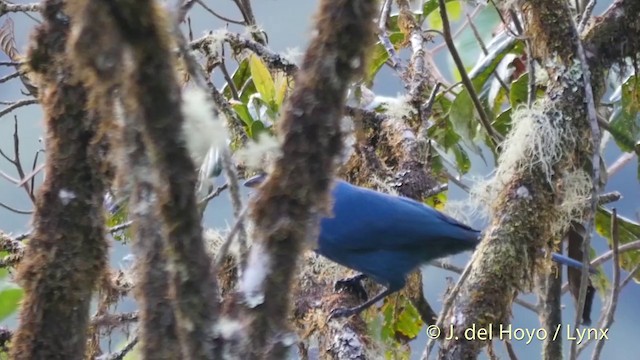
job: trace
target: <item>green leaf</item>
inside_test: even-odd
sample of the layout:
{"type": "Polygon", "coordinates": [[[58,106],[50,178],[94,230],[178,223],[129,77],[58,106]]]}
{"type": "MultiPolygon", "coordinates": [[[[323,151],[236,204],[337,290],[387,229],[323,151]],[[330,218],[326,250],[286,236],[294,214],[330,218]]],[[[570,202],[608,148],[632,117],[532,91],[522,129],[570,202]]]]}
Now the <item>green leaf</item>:
{"type": "Polygon", "coordinates": [[[275,82],[276,92],[275,103],[277,107],[276,111],[278,111],[282,106],[286,94],[289,86],[291,85],[288,76],[282,72],[278,72],[276,75],[275,82]]]}
{"type": "MultiPolygon", "coordinates": [[[[499,114],[503,112],[504,106],[507,102],[507,97],[508,95],[504,87],[500,86],[498,89],[497,94],[496,92],[495,96],[492,100],[494,102],[489,105],[490,107],[491,105],[492,113],[497,114],[495,113],[499,114]]],[[[488,101],[492,99],[490,99],[487,96],[488,101]]]]}
{"type": "MultiPolygon", "coordinates": [[[[247,60],[243,60],[238,66],[238,67],[234,72],[231,77],[233,82],[236,89],[240,90],[247,83],[251,76],[251,72],[249,68],[249,63],[247,60]]],[[[222,89],[222,92],[225,98],[229,99],[233,98],[232,92],[228,83],[225,83],[222,89]]]]}
{"type": "MultiPolygon", "coordinates": [[[[5,268],[0,268],[0,280],[4,279],[8,274],[9,273],[7,269],[5,268]]],[[[4,251],[0,251],[0,259],[2,259],[9,254],[8,252],[4,251]]]]}
{"type": "MultiPolygon", "coordinates": [[[[371,56],[368,62],[368,68],[365,75],[365,83],[370,85],[373,81],[378,72],[390,57],[389,54],[382,43],[379,42],[374,45],[373,51],[371,51],[371,56]]],[[[400,32],[394,32],[389,35],[389,39],[397,50],[397,45],[401,43],[404,39],[404,35],[400,32]]]]}
{"type": "Polygon", "coordinates": [[[249,134],[254,140],[258,140],[258,138],[261,133],[266,131],[266,129],[264,125],[261,121],[254,121],[251,125],[250,130],[250,134],[249,134]]]}
{"type": "Polygon", "coordinates": [[[396,331],[400,333],[409,339],[413,339],[417,337],[422,327],[423,323],[419,314],[417,310],[410,301],[405,298],[406,301],[404,301],[402,310],[401,310],[396,322],[396,331]]]}
{"type": "Polygon", "coordinates": [[[509,100],[512,108],[516,108],[519,104],[526,104],[528,99],[528,84],[529,78],[527,73],[523,73],[519,78],[512,82],[510,89],[509,100]]]}
{"type": "Polygon", "coordinates": [[[457,167],[461,174],[465,174],[469,171],[471,167],[471,163],[467,153],[463,148],[463,147],[458,144],[450,149],[453,151],[456,161],[457,167]]]}
{"type": "Polygon", "coordinates": [[[236,103],[231,104],[233,109],[240,118],[246,125],[248,127],[250,127],[255,121],[250,114],[250,113],[246,105],[241,103],[236,102],[236,103]]]}
{"type": "MultiPolygon", "coordinates": [[[[427,0],[429,1],[425,1],[424,6],[423,4],[422,14],[425,19],[435,11],[439,9],[439,1],[437,0],[427,0]]],[[[446,3],[454,1],[459,1],[457,0],[446,0],[446,3]]],[[[439,12],[438,15],[439,17],[439,12]]]]}
{"type": "Polygon", "coordinates": [[[495,121],[494,121],[492,125],[501,135],[505,136],[510,131],[512,126],[511,123],[511,117],[512,109],[510,108],[499,114],[495,121]]]}
{"type": "MultiPolygon", "coordinates": [[[[112,227],[120,225],[126,223],[128,220],[128,203],[123,203],[115,213],[108,215],[106,223],[108,227],[112,227]]],[[[131,239],[131,229],[132,228],[128,227],[123,230],[112,234],[113,238],[117,241],[124,243],[131,239]]]]}
{"type": "Polygon", "coordinates": [[[417,310],[409,300],[405,296],[399,295],[386,297],[382,310],[384,320],[381,334],[383,341],[395,340],[395,342],[405,343],[416,338],[418,336],[423,324],[422,320],[417,310]]]}
{"type": "Polygon", "coordinates": [[[464,142],[472,148],[474,148],[473,139],[475,136],[477,127],[477,123],[475,115],[475,108],[470,96],[469,92],[464,89],[455,97],[449,112],[449,118],[453,127],[453,129],[460,137],[464,142]]]}
{"type": "MultiPolygon", "coordinates": [[[[598,271],[594,274],[591,274],[590,277],[592,284],[603,299],[608,295],[611,284],[609,279],[604,271],[598,271]]],[[[590,256],[589,259],[594,259],[597,255],[594,249],[592,247],[589,252],[590,256]]]]}
{"type": "Polygon", "coordinates": [[[460,137],[453,129],[453,127],[449,118],[444,119],[440,120],[440,124],[435,125],[429,129],[429,138],[434,140],[438,145],[447,150],[456,145],[460,139],[460,137]]]}
{"type": "Polygon", "coordinates": [[[249,64],[253,81],[257,90],[260,94],[263,100],[270,106],[276,104],[276,93],[274,81],[269,70],[259,57],[253,53],[249,58],[249,64]]]}
{"type": "Polygon", "coordinates": [[[400,13],[397,12],[390,14],[386,24],[387,26],[387,31],[390,33],[400,32],[400,29],[398,25],[398,20],[399,14],[400,13]]]}
{"type": "Polygon", "coordinates": [[[447,191],[443,191],[441,192],[428,198],[423,202],[426,204],[440,211],[444,210],[447,200],[448,196],[448,192],[447,191]]]}
{"type": "MultiPolygon", "coordinates": [[[[617,214],[619,231],[619,244],[620,246],[640,239],[640,224],[617,214]]],[[[610,247],[614,244],[611,237],[611,211],[605,208],[600,206],[596,212],[595,221],[595,227],[598,234],[608,240],[610,247]]],[[[620,254],[620,264],[621,268],[627,271],[631,271],[636,265],[640,264],[640,252],[636,251],[629,251],[620,254]]],[[[640,283],[640,273],[635,276],[636,282],[640,283]]]]}
{"type": "Polygon", "coordinates": [[[449,118],[457,134],[463,138],[472,139],[470,123],[474,121],[474,106],[470,94],[464,89],[455,98],[450,109],[449,118]]]}
{"type": "Polygon", "coordinates": [[[638,113],[640,109],[640,80],[635,76],[631,76],[622,86],[620,107],[615,112],[610,123],[610,132],[614,138],[617,144],[623,151],[628,152],[634,151],[640,138],[640,118],[638,113]]]}
{"type": "MultiPolygon", "coordinates": [[[[430,29],[438,30],[442,30],[443,28],[442,18],[439,11],[433,11],[440,8],[437,0],[427,2],[423,7],[423,14],[425,18],[430,29]],[[434,5],[429,3],[435,3],[435,9],[431,9],[434,5]]],[[[461,1],[448,0],[445,5],[449,21],[452,22],[456,21],[461,18],[462,10],[463,5],[461,1]]]]}
{"type": "Polygon", "coordinates": [[[0,322],[15,312],[17,309],[23,296],[23,290],[15,284],[6,282],[0,287],[0,322]]]}

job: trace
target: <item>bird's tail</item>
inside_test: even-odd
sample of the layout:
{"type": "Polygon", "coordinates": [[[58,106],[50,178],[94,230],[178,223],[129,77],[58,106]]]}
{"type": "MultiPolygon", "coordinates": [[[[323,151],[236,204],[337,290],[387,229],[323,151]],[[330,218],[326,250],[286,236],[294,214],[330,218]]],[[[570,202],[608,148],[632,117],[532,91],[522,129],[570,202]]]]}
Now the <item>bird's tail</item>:
{"type": "MultiPolygon", "coordinates": [[[[556,263],[581,270],[583,267],[583,263],[579,261],[557,253],[552,253],[552,258],[556,263]]],[[[593,274],[597,273],[597,270],[593,267],[589,266],[589,272],[593,274]]]]}

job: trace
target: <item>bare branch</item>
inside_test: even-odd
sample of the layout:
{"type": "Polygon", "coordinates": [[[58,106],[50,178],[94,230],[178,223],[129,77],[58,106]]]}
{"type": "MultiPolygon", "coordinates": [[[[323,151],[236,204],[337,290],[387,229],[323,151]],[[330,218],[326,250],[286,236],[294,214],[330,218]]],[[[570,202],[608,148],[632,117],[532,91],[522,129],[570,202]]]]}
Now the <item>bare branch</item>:
{"type": "Polygon", "coordinates": [[[22,74],[18,71],[8,75],[1,78],[0,79],[0,84],[7,82],[12,79],[17,78],[22,74]]]}
{"type": "Polygon", "coordinates": [[[136,335],[120,350],[114,353],[109,354],[98,357],[97,360],[120,360],[124,359],[129,352],[137,345],[139,340],[138,335],[136,335]]]}
{"type": "Polygon", "coordinates": [[[38,12],[42,9],[42,4],[38,3],[26,4],[13,4],[6,1],[0,1],[0,16],[6,13],[10,13],[21,12],[25,13],[28,12],[38,12]]]}
{"type": "MultiPolygon", "coordinates": [[[[607,302],[606,309],[604,312],[605,315],[602,323],[598,325],[600,329],[608,329],[613,322],[615,313],[618,303],[618,298],[620,291],[620,273],[619,250],[619,227],[618,223],[617,210],[612,208],[611,223],[611,228],[613,260],[613,282],[610,295],[607,302]]],[[[605,344],[605,337],[599,338],[593,351],[592,360],[598,360],[605,344]]]]}
{"type": "Polygon", "coordinates": [[[21,107],[39,103],[38,102],[38,100],[34,99],[23,99],[25,100],[20,100],[15,102],[11,105],[1,110],[0,111],[0,117],[1,117],[21,107]]]}
{"type": "Polygon", "coordinates": [[[198,0],[196,0],[197,3],[204,8],[204,9],[215,17],[223,21],[225,21],[232,24],[242,25],[246,25],[246,21],[240,21],[231,19],[227,17],[221,15],[217,13],[203,2],[204,1],[198,0]]]}
{"type": "Polygon", "coordinates": [[[387,22],[391,8],[392,0],[385,0],[382,6],[378,23],[378,37],[386,50],[390,57],[391,62],[391,66],[396,72],[401,73],[406,70],[402,63],[402,61],[390,40],[389,35],[387,31],[387,22]]]}

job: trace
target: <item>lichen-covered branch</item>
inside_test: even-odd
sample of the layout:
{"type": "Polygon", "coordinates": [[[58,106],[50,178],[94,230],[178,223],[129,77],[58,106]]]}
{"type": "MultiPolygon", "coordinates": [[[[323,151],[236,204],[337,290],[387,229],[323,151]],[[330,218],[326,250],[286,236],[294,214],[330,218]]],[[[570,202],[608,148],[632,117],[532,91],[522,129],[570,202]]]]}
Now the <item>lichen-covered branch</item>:
{"type": "Polygon", "coordinates": [[[632,0],[616,0],[606,11],[602,16],[598,17],[588,26],[584,33],[585,48],[588,52],[592,52],[597,59],[598,66],[604,67],[608,67],[613,64],[619,63],[626,57],[636,58],[640,52],[640,20],[638,16],[640,13],[640,2],[632,0]]]}
{"type": "Polygon", "coordinates": [[[239,300],[244,303],[241,313],[247,334],[240,352],[246,352],[245,358],[283,359],[288,349],[294,343],[288,331],[287,320],[289,316],[291,287],[299,257],[309,234],[317,233],[319,215],[328,214],[330,207],[330,192],[338,156],[342,147],[340,125],[347,89],[353,79],[362,72],[366,62],[366,52],[374,38],[373,20],[377,1],[322,0],[316,18],[316,31],[295,79],[296,86],[289,100],[283,117],[280,121],[282,138],[282,157],[277,160],[270,175],[252,204],[255,223],[254,240],[246,270],[240,284],[239,300]]]}
{"type": "Polygon", "coordinates": [[[34,229],[26,248],[25,255],[18,267],[18,279],[25,292],[20,312],[20,324],[12,340],[10,358],[15,359],[81,359],[84,355],[89,317],[89,309],[93,290],[106,264],[107,244],[104,234],[104,219],[102,204],[104,188],[96,144],[99,139],[99,120],[95,113],[86,111],[87,96],[81,83],[74,76],[64,47],[69,31],[69,23],[61,0],[48,0],[43,3],[42,13],[44,20],[34,34],[28,56],[28,65],[38,77],[40,99],[43,106],[47,136],[46,145],[47,157],[46,168],[47,176],[38,193],[33,221],[34,229]]]}
{"type": "Polygon", "coordinates": [[[130,215],[135,224],[132,229],[133,245],[133,250],[136,257],[136,277],[135,296],[140,307],[141,315],[140,340],[141,346],[139,350],[147,359],[174,359],[181,358],[180,345],[176,328],[175,312],[171,302],[169,289],[166,248],[166,244],[160,220],[154,210],[156,206],[156,193],[153,186],[153,182],[148,179],[147,174],[151,173],[151,165],[139,130],[133,124],[129,123],[123,128],[124,134],[123,138],[129,158],[127,169],[131,177],[132,188],[130,206],[130,215]]]}
{"type": "MultiPolygon", "coordinates": [[[[131,55],[131,65],[123,76],[123,107],[126,114],[133,121],[128,126],[138,126],[126,137],[133,154],[127,154],[130,168],[139,174],[133,205],[134,213],[147,220],[151,210],[143,207],[154,207],[159,209],[161,228],[167,249],[166,256],[169,263],[170,283],[169,294],[175,304],[177,333],[182,349],[182,359],[210,359],[213,355],[213,323],[217,308],[217,295],[215,279],[210,271],[211,260],[205,251],[202,235],[202,230],[194,192],[196,181],[195,167],[188,154],[181,136],[183,117],[181,110],[181,91],[176,79],[172,54],[171,32],[173,28],[167,21],[168,16],[155,1],[132,1],[124,0],[101,2],[101,7],[107,10],[115,29],[115,34],[109,36],[119,36],[131,55]],[[151,170],[148,174],[139,173],[144,168],[151,170]]],[[[153,287],[153,298],[160,297],[165,290],[162,283],[151,283],[160,280],[161,274],[149,272],[158,270],[153,263],[141,265],[155,278],[147,278],[146,286],[153,287]]],[[[150,320],[162,322],[165,334],[172,338],[172,319],[157,312],[162,309],[155,309],[147,314],[150,320]]],[[[152,243],[141,245],[137,249],[151,257],[139,261],[161,261],[165,255],[151,249],[152,243]]],[[[139,235],[151,236],[144,241],[157,241],[157,235],[147,222],[138,228],[139,235]]],[[[145,339],[151,343],[145,346],[153,346],[161,338],[145,339]]],[[[170,358],[175,349],[168,349],[163,357],[170,358]]],[[[169,305],[163,302],[160,307],[168,309],[169,305]]],[[[147,302],[153,299],[147,294],[147,302]]]]}
{"type": "Polygon", "coordinates": [[[122,60],[126,49],[106,6],[101,1],[77,0],[70,3],[70,13],[73,20],[74,30],[70,45],[77,68],[91,93],[94,105],[98,107],[105,121],[111,121],[111,158],[119,158],[120,178],[127,178],[125,187],[131,190],[129,213],[132,220],[133,251],[136,257],[135,268],[135,296],[140,308],[141,324],[139,330],[140,352],[147,359],[175,359],[181,357],[180,343],[177,336],[175,314],[169,294],[169,288],[165,241],[160,219],[155,210],[157,206],[155,184],[159,183],[148,155],[142,136],[141,128],[142,120],[139,113],[130,113],[126,116],[120,116],[123,123],[116,126],[114,109],[121,109],[119,100],[114,98],[114,90],[119,87],[129,71],[122,60]]]}
{"type": "MultiPolygon", "coordinates": [[[[538,316],[540,321],[541,327],[549,333],[553,333],[558,326],[562,324],[561,295],[562,276],[560,270],[558,273],[552,272],[545,274],[538,274],[536,279],[538,290],[538,316]]],[[[558,336],[550,337],[543,339],[542,350],[542,359],[558,359],[562,358],[562,334],[558,334],[558,336]]]]}
{"type": "Polygon", "coordinates": [[[443,343],[440,352],[440,359],[475,359],[485,342],[465,340],[463,332],[468,327],[485,328],[490,325],[508,324],[513,300],[519,291],[530,290],[533,270],[540,269],[539,249],[554,247],[567,230],[572,220],[580,220],[590,211],[592,161],[594,152],[598,150],[593,143],[586,101],[585,79],[591,82],[596,100],[602,93],[603,69],[595,65],[595,56],[588,57],[589,64],[580,63],[579,41],[570,12],[551,0],[527,1],[524,8],[528,27],[525,31],[531,40],[534,53],[529,55],[545,67],[550,79],[544,98],[530,108],[520,109],[514,113],[513,120],[517,125],[510,133],[504,143],[496,174],[486,188],[485,199],[489,203],[491,222],[472,260],[473,269],[461,288],[460,293],[449,313],[443,315],[447,320],[445,327],[454,326],[458,340],[448,340],[443,343]],[[583,72],[584,68],[591,68],[591,74],[583,72]]]}

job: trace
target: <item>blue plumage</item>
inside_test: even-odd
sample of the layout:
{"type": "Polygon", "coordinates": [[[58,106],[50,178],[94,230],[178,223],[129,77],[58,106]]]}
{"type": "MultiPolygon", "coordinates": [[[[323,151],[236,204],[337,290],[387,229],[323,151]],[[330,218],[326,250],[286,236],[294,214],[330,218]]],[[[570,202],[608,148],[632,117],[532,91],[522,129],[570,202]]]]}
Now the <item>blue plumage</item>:
{"type": "MultiPolygon", "coordinates": [[[[473,249],[477,246],[481,232],[470,227],[426,205],[408,198],[391,195],[352,185],[342,180],[337,180],[332,190],[333,201],[333,215],[320,220],[320,230],[316,252],[339,264],[364,274],[342,281],[343,286],[358,281],[366,276],[387,287],[387,289],[359,306],[349,309],[336,309],[332,312],[331,317],[346,316],[358,313],[388,295],[403,288],[407,275],[429,261],[473,249]]],[[[576,260],[557,254],[552,255],[553,260],[562,264],[582,269],[582,264],[576,260]]],[[[253,177],[245,182],[245,186],[254,187],[260,184],[266,178],[264,174],[253,177]]]]}
{"type": "Polygon", "coordinates": [[[333,217],[328,217],[321,220],[317,252],[335,262],[366,274],[387,287],[397,290],[403,288],[406,275],[421,265],[435,259],[444,257],[475,248],[480,232],[469,227],[425,205],[410,199],[386,194],[355,186],[338,179],[332,191],[334,200],[333,217]]]}

